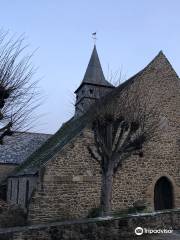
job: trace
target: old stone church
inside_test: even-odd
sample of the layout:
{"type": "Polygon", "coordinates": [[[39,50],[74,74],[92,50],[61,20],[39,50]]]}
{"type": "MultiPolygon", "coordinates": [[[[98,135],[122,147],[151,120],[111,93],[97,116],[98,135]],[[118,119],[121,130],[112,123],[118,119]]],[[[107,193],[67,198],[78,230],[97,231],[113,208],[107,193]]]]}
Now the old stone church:
{"type": "Polygon", "coordinates": [[[100,202],[101,180],[101,175],[99,166],[96,161],[92,158],[87,148],[88,145],[93,142],[91,129],[88,123],[88,110],[97,100],[102,98],[108,101],[115,97],[117,104],[121,104],[118,100],[128,86],[136,83],[141,80],[143,83],[144,95],[141,96],[142,102],[146,93],[146,89],[153,88],[153,100],[159,108],[162,116],[166,118],[168,123],[165,129],[159,129],[159,138],[151,140],[143,146],[143,157],[133,155],[124,160],[113,181],[113,189],[112,206],[113,210],[127,209],[140,200],[144,201],[149,211],[153,211],[160,210],[164,208],[180,208],[180,79],[163,53],[161,52],[142,70],[119,86],[115,87],[105,79],[95,45],[86,71],[83,80],[75,92],[76,96],[75,113],[73,117],[68,121],[52,136],[24,161],[10,174],[6,180],[7,188],[7,201],[13,204],[17,204],[27,209],[29,221],[33,223],[38,222],[43,222],[51,220],[80,218],[86,217],[91,209],[99,206],[100,202]]]}

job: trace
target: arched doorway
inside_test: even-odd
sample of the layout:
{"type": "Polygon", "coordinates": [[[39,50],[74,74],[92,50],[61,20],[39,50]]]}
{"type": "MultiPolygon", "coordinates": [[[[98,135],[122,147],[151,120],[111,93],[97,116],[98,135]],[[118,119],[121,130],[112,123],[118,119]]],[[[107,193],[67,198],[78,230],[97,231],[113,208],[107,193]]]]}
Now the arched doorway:
{"type": "Polygon", "coordinates": [[[173,207],[173,187],[170,181],[167,177],[162,177],[156,182],[154,190],[154,208],[155,210],[172,209],[173,207]]]}

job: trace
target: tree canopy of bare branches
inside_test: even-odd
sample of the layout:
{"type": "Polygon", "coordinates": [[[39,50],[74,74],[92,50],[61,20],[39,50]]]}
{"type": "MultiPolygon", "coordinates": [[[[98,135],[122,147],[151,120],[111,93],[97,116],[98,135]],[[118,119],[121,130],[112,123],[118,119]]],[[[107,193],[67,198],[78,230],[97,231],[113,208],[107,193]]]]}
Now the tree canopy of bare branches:
{"type": "Polygon", "coordinates": [[[0,144],[4,143],[3,142],[3,138],[8,135],[12,135],[14,131],[26,131],[31,125],[33,121],[33,114],[34,110],[38,107],[39,94],[37,90],[37,81],[32,81],[32,77],[36,71],[32,65],[31,60],[32,54],[28,55],[24,54],[27,47],[24,43],[24,38],[25,37],[21,36],[17,38],[9,36],[9,33],[1,30],[0,33],[0,144]]]}
{"type": "MultiPolygon", "coordinates": [[[[117,171],[122,165],[123,161],[133,154],[143,157],[143,144],[154,136],[155,136],[159,123],[159,116],[158,107],[153,95],[153,89],[145,88],[143,81],[129,84],[122,90],[120,94],[111,101],[102,101],[96,104],[96,108],[94,108],[95,115],[92,126],[95,145],[87,146],[92,157],[97,161],[100,166],[102,175],[101,190],[101,202],[102,214],[106,215],[111,211],[112,189],[114,177],[117,171]]],[[[115,92],[121,91],[116,88],[115,92]]],[[[109,97],[113,98],[112,92],[109,97]]]]}

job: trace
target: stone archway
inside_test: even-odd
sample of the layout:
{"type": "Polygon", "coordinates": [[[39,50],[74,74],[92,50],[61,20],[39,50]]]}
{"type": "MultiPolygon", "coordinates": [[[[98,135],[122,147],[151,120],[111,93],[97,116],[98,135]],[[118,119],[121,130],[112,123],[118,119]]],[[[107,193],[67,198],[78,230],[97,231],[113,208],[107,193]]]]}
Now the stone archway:
{"type": "Polygon", "coordinates": [[[173,191],[173,187],[170,181],[167,177],[163,176],[164,177],[159,178],[156,183],[154,189],[154,208],[155,210],[172,209],[174,204],[173,201],[174,203],[173,191]]]}

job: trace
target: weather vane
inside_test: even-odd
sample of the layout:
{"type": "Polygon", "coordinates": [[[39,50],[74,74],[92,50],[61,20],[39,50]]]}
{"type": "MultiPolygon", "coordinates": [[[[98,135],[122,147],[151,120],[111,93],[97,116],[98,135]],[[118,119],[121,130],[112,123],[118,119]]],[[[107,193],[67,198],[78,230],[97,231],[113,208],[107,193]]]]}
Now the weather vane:
{"type": "Polygon", "coordinates": [[[97,40],[96,33],[96,32],[94,32],[93,31],[92,36],[93,39],[95,45],[97,40]]]}

